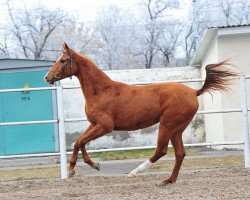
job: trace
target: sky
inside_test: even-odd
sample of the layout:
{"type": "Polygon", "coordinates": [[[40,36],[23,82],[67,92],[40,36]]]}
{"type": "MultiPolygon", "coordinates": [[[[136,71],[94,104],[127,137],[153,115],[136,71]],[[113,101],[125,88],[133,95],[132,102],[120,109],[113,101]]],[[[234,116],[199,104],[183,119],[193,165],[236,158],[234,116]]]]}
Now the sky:
{"type": "Polygon", "coordinates": [[[139,1],[135,0],[70,0],[52,0],[54,1],[48,0],[40,0],[41,3],[48,6],[52,8],[56,8],[61,7],[59,8],[64,9],[70,13],[80,17],[85,21],[90,21],[94,20],[97,14],[101,9],[103,7],[111,5],[116,5],[121,6],[127,8],[131,7],[131,8],[139,1]]]}
{"type": "MultiPolygon", "coordinates": [[[[40,4],[53,9],[60,8],[67,11],[69,13],[73,15],[78,16],[84,21],[93,21],[95,18],[97,14],[101,9],[103,7],[105,7],[111,5],[115,5],[120,6],[126,8],[134,8],[137,4],[138,6],[138,0],[12,0],[13,4],[16,8],[25,6],[29,8],[40,4]]],[[[6,0],[0,0],[0,13],[3,14],[0,18],[0,21],[4,22],[4,16],[6,16],[7,12],[7,8],[5,5],[6,0]]]]}
{"type": "MultiPolygon", "coordinates": [[[[140,2],[140,0],[12,0],[13,4],[16,8],[25,6],[29,8],[40,4],[53,9],[60,8],[68,12],[68,13],[77,17],[83,21],[94,21],[96,16],[97,16],[98,12],[100,12],[103,7],[107,7],[111,5],[115,5],[123,8],[132,9],[136,9],[140,2]]],[[[181,9],[172,14],[180,15],[179,16],[181,17],[186,16],[188,10],[184,8],[191,5],[190,4],[191,0],[181,0],[181,9]]],[[[0,23],[2,23],[6,22],[7,10],[7,8],[5,4],[6,0],[0,0],[0,23]]]]}

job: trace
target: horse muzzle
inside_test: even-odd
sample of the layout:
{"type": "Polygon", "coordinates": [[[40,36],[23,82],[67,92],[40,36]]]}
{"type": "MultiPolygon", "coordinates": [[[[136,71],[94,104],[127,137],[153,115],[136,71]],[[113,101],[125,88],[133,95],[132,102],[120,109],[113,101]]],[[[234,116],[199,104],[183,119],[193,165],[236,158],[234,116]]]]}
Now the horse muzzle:
{"type": "Polygon", "coordinates": [[[47,74],[44,78],[45,82],[49,84],[53,85],[55,81],[55,77],[49,77],[47,74]]]}

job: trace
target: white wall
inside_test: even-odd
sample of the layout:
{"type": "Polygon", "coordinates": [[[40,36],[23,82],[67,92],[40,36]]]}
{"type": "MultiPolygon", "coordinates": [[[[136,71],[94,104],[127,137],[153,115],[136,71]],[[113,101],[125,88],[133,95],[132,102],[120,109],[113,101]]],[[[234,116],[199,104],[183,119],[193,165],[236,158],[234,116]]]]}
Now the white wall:
{"type": "MultiPolygon", "coordinates": [[[[233,34],[228,34],[216,36],[213,40],[208,47],[207,56],[204,57],[202,67],[202,73],[205,77],[204,68],[209,63],[213,63],[222,61],[231,58],[230,63],[238,67],[232,70],[239,72],[239,70],[243,74],[250,74],[250,69],[249,65],[250,61],[249,53],[250,47],[250,33],[242,34],[237,34],[237,26],[233,34]]],[[[226,114],[221,114],[205,115],[205,122],[206,138],[207,142],[222,142],[243,141],[241,114],[239,113],[230,113],[226,114]]],[[[240,109],[240,89],[239,80],[235,80],[231,86],[232,90],[229,91],[229,93],[213,93],[213,98],[208,94],[203,95],[204,108],[206,110],[212,110],[235,109],[240,109]]],[[[250,82],[248,79],[247,83],[248,93],[248,102],[250,105],[250,82]]],[[[231,148],[237,148],[241,146],[221,146],[217,148],[222,148],[226,147],[231,148]]]]}
{"type": "MultiPolygon", "coordinates": [[[[150,82],[165,81],[176,80],[191,79],[195,79],[200,78],[200,70],[194,67],[180,67],[176,68],[169,68],[147,69],[120,70],[104,71],[111,79],[127,83],[150,82]]],[[[147,129],[130,132],[118,132],[104,136],[94,141],[89,144],[89,148],[93,149],[104,148],[127,146],[155,145],[157,136],[157,125],[147,129]]],[[[64,90],[64,100],[65,114],[66,118],[74,118],[85,117],[84,106],[84,99],[82,93],[80,89],[69,90],[64,90]]],[[[200,142],[204,139],[204,135],[203,120],[202,116],[198,116],[191,125],[187,129],[184,135],[184,141],[189,143],[196,142],[200,142]]],[[[84,131],[88,125],[88,122],[80,122],[76,123],[66,123],[67,143],[67,147],[72,146],[73,143],[78,136],[80,132],[84,131]]],[[[79,85],[78,80],[75,78],[71,79],[66,79],[61,82],[63,86],[79,85]]],[[[193,88],[200,88],[200,83],[190,83],[189,85],[193,88]]]]}
{"type": "MultiPolygon", "coordinates": [[[[218,55],[220,59],[231,58],[231,62],[239,68],[237,70],[244,74],[250,75],[250,58],[249,54],[250,50],[250,33],[246,33],[244,34],[237,34],[221,36],[218,40],[220,50],[218,55]]],[[[233,114],[228,114],[224,116],[223,121],[223,125],[225,141],[243,141],[243,137],[242,120],[240,113],[231,113],[233,114]]],[[[222,96],[222,103],[223,101],[222,109],[235,108],[240,108],[240,88],[239,81],[235,81],[235,83],[232,88],[232,93],[226,96],[226,95],[222,96]]],[[[247,80],[248,105],[250,105],[250,80],[247,80]]]]}
{"type": "MultiPolygon", "coordinates": [[[[205,122],[206,142],[210,142],[214,143],[219,142],[224,142],[223,125],[222,127],[223,121],[223,114],[205,114],[204,117],[205,122]]],[[[210,44],[209,48],[205,57],[203,61],[201,71],[202,69],[202,77],[204,80],[206,76],[206,72],[205,69],[206,65],[219,62],[218,53],[218,43],[216,38],[214,38],[214,39],[210,44]]],[[[208,93],[206,93],[199,98],[203,98],[204,110],[220,110],[222,105],[221,104],[221,93],[219,92],[213,92],[212,95],[208,93]]]]}

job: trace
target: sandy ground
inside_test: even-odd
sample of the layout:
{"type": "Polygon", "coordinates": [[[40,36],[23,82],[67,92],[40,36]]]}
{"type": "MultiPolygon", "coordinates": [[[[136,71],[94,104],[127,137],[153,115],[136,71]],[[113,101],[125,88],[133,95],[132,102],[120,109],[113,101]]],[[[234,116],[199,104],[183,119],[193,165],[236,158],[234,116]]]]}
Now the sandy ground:
{"type": "Polygon", "coordinates": [[[27,166],[23,167],[19,166],[7,168],[0,168],[0,200],[14,200],[18,199],[25,200],[33,199],[40,200],[45,200],[49,199],[58,200],[62,199],[101,200],[146,200],[150,199],[159,200],[168,199],[173,200],[178,199],[191,200],[200,199],[211,200],[215,199],[222,200],[228,200],[239,199],[246,200],[250,199],[250,169],[244,169],[244,160],[242,151],[212,151],[196,156],[188,156],[184,161],[177,183],[163,187],[155,186],[164,178],[170,175],[173,166],[174,158],[166,158],[154,165],[151,169],[135,178],[128,178],[127,174],[141,163],[146,159],[117,160],[115,161],[100,161],[101,167],[101,172],[94,170],[79,160],[76,170],[76,177],[65,180],[58,178],[60,176],[59,165],[39,166],[27,166]]]}
{"type": "Polygon", "coordinates": [[[224,169],[182,170],[177,183],[162,187],[156,186],[164,177],[166,173],[160,172],[155,172],[147,173],[135,178],[129,178],[125,175],[121,176],[78,176],[68,180],[52,179],[44,179],[19,181],[1,182],[0,185],[0,199],[5,200],[20,199],[24,200],[33,199],[61,199],[106,200],[133,200],[137,199],[144,200],[153,199],[157,200],[174,199],[185,199],[189,200],[200,199],[226,199],[224,200],[240,199],[245,200],[250,199],[250,170],[245,169],[242,167],[229,167],[231,168],[224,169]]]}

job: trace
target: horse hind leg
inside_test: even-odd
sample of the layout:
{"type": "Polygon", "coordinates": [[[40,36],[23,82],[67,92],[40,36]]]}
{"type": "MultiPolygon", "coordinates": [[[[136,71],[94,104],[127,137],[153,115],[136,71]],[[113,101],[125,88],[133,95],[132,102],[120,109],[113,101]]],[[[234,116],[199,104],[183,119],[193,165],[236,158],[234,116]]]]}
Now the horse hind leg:
{"type": "Polygon", "coordinates": [[[74,145],[73,153],[71,158],[70,163],[68,170],[68,176],[69,178],[73,176],[75,174],[75,170],[74,170],[78,157],[79,147],[80,149],[79,142],[80,142],[83,135],[92,129],[93,126],[91,124],[86,130],[77,140],[74,145]]]}
{"type": "Polygon", "coordinates": [[[175,155],[175,164],[172,173],[170,177],[163,180],[159,185],[160,186],[164,186],[171,183],[175,183],[177,179],[182,163],[184,158],[186,154],[185,149],[183,144],[182,135],[183,131],[185,130],[189,123],[186,123],[183,127],[183,128],[176,132],[171,138],[171,143],[174,149],[175,155]]]}
{"type": "Polygon", "coordinates": [[[100,170],[100,166],[99,163],[96,163],[91,160],[87,152],[86,153],[85,145],[89,142],[102,136],[106,134],[107,133],[111,132],[113,129],[113,123],[109,123],[109,126],[104,127],[99,124],[97,124],[93,126],[89,129],[82,135],[81,136],[77,141],[77,145],[81,150],[84,162],[89,165],[93,168],[99,171],[100,170]]]}
{"type": "Polygon", "coordinates": [[[179,134],[175,134],[171,139],[171,142],[173,146],[175,154],[175,163],[171,176],[169,178],[165,179],[162,181],[162,185],[166,185],[170,183],[175,183],[177,179],[182,163],[184,158],[186,154],[182,139],[182,133],[177,133],[179,134]]]}
{"type": "Polygon", "coordinates": [[[93,162],[86,151],[85,146],[86,145],[81,145],[80,150],[81,148],[82,155],[84,162],[93,168],[99,171],[100,171],[100,164],[98,163],[93,162]]]}
{"type": "Polygon", "coordinates": [[[164,126],[160,125],[158,137],[157,142],[157,147],[156,147],[154,155],[148,160],[143,163],[136,168],[137,169],[132,170],[128,176],[131,177],[136,177],[138,173],[141,173],[148,169],[149,167],[163,156],[167,154],[167,151],[169,140],[171,136],[171,132],[168,131],[164,126]]]}

